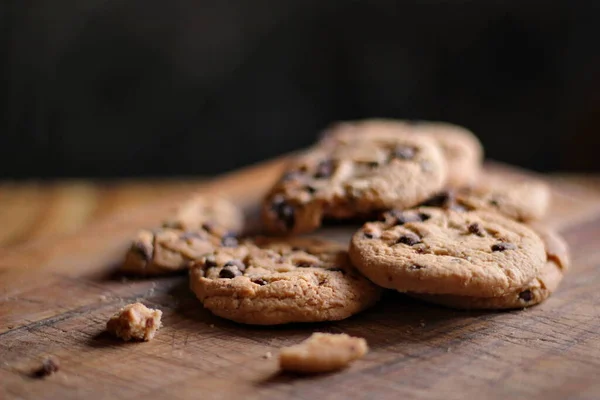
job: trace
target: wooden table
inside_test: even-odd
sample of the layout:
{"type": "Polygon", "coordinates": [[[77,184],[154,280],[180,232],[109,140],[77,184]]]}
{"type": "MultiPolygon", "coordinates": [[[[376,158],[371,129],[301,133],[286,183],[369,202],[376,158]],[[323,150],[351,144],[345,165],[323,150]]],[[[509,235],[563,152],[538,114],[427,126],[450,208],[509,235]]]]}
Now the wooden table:
{"type": "MultiPolygon", "coordinates": [[[[295,325],[276,327],[249,327],[222,320],[205,311],[187,287],[186,276],[132,280],[113,274],[132,234],[140,227],[156,225],[174,204],[196,189],[228,195],[251,213],[266,188],[280,172],[281,161],[274,161],[209,181],[96,184],[77,182],[44,185],[0,184],[0,399],[50,399],[219,398],[378,399],[382,398],[577,399],[600,399],[600,178],[589,176],[547,176],[553,188],[554,205],[547,222],[563,231],[571,246],[575,265],[558,292],[545,303],[531,309],[499,313],[454,311],[423,304],[390,291],[376,307],[351,319],[335,323],[295,325]],[[314,331],[344,332],[367,338],[372,351],[347,370],[334,374],[306,378],[278,373],[276,356],[279,347],[300,341],[314,331]],[[123,343],[104,334],[106,319],[122,305],[139,299],[164,311],[164,327],[153,341],[146,343],[123,343]],[[31,375],[49,354],[61,361],[60,371],[42,380],[31,375]]],[[[342,228],[319,233],[328,236],[346,237],[349,231],[342,228]]],[[[504,174],[515,172],[493,164],[489,168],[504,174]]]]}

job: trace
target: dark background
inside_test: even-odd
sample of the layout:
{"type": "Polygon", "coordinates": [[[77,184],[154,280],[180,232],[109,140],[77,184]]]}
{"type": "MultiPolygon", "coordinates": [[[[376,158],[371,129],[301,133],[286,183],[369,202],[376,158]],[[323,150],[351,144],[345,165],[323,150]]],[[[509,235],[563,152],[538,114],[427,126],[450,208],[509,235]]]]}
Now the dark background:
{"type": "Polygon", "coordinates": [[[312,143],[319,131],[334,120],[379,117],[443,120],[465,125],[480,136],[489,157],[538,170],[600,170],[600,84],[600,1],[317,1],[311,0],[249,1],[63,0],[23,1],[11,0],[0,3],[0,178],[149,176],[212,174],[255,162],[312,143]]]}

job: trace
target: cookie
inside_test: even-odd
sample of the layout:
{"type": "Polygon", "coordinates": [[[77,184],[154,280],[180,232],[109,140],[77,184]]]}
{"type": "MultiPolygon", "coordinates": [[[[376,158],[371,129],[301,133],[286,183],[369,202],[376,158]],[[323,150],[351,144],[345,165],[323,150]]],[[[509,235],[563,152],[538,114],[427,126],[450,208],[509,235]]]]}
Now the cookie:
{"type": "Polygon", "coordinates": [[[123,307],[120,311],[113,315],[107,323],[106,330],[110,333],[126,341],[133,340],[138,340],[149,341],[154,337],[157,331],[161,326],[161,322],[162,312],[159,310],[151,309],[140,303],[134,303],[123,307]]]}
{"type": "Polygon", "coordinates": [[[440,207],[459,207],[468,210],[480,210],[496,212],[515,220],[523,222],[538,220],[544,217],[549,209],[551,196],[549,186],[543,182],[532,179],[513,179],[484,174],[478,184],[469,188],[463,188],[441,192],[426,201],[421,205],[440,207]]]}
{"type": "Polygon", "coordinates": [[[313,333],[310,337],[301,343],[293,346],[282,348],[280,352],[279,359],[280,368],[284,371],[309,374],[330,372],[342,369],[346,367],[352,362],[362,357],[368,352],[368,348],[366,340],[362,338],[352,337],[346,334],[313,333]]]}
{"type": "Polygon", "coordinates": [[[163,227],[186,231],[192,231],[202,229],[211,230],[211,228],[215,228],[238,234],[242,232],[244,227],[244,215],[237,207],[226,199],[198,194],[193,196],[188,200],[180,205],[170,217],[163,222],[163,227]]]}
{"type": "Polygon", "coordinates": [[[359,312],[374,304],[378,300],[381,290],[359,274],[350,264],[345,247],[337,243],[314,239],[294,238],[284,241],[275,239],[258,238],[244,241],[240,246],[231,248],[220,248],[203,258],[190,269],[190,287],[207,309],[216,315],[241,323],[263,325],[271,325],[295,322],[309,322],[341,320],[359,312]]]}
{"type": "Polygon", "coordinates": [[[429,197],[445,184],[447,171],[444,159],[438,146],[429,138],[413,136],[381,135],[376,137],[359,137],[331,147],[323,146],[313,148],[293,161],[284,175],[266,197],[263,206],[263,222],[269,230],[276,233],[294,233],[309,232],[320,226],[324,218],[345,219],[367,216],[376,211],[394,207],[401,208],[413,206],[429,197]]]}
{"type": "Polygon", "coordinates": [[[142,275],[157,275],[166,274],[186,269],[202,256],[213,251],[217,246],[236,246],[238,242],[235,236],[213,226],[209,230],[201,229],[189,231],[167,228],[159,228],[155,230],[143,230],[138,233],[126,255],[125,260],[121,267],[121,271],[129,274],[142,275]]]}
{"type": "Polygon", "coordinates": [[[448,168],[447,186],[452,187],[458,187],[472,185],[477,181],[483,159],[483,147],[477,137],[470,131],[462,127],[448,123],[419,121],[406,121],[379,119],[372,119],[361,121],[337,123],[324,133],[321,144],[327,146],[334,146],[344,141],[351,140],[357,136],[370,137],[381,135],[401,135],[412,134],[430,137],[440,146],[447,163],[448,168]]]}
{"type": "Polygon", "coordinates": [[[557,233],[545,230],[541,232],[536,230],[543,240],[546,247],[547,259],[546,263],[537,276],[524,286],[508,294],[497,297],[476,297],[445,295],[412,294],[412,296],[428,302],[452,308],[467,309],[511,309],[529,307],[540,303],[547,299],[558,287],[570,262],[566,243],[557,233]]]}
{"type": "Polygon", "coordinates": [[[524,225],[497,214],[479,211],[460,211],[429,207],[422,207],[417,209],[400,212],[392,211],[386,214],[386,221],[367,223],[353,235],[349,252],[352,262],[365,276],[378,285],[404,292],[436,294],[449,294],[479,297],[495,297],[509,293],[525,285],[539,273],[547,260],[543,243],[536,233],[524,225]]]}

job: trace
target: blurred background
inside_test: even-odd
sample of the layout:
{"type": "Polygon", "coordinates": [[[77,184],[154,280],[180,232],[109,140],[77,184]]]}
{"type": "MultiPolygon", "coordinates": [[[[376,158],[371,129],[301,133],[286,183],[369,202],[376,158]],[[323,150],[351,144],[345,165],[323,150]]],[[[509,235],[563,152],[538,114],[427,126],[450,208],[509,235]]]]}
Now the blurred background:
{"type": "Polygon", "coordinates": [[[581,171],[600,170],[600,122],[600,1],[581,1],[350,1],[282,0],[278,1],[104,0],[23,1],[11,0],[0,5],[0,178],[111,177],[207,175],[230,170],[310,144],[331,121],[375,117],[443,120],[467,126],[480,136],[489,157],[540,171],[573,170],[581,171]]]}

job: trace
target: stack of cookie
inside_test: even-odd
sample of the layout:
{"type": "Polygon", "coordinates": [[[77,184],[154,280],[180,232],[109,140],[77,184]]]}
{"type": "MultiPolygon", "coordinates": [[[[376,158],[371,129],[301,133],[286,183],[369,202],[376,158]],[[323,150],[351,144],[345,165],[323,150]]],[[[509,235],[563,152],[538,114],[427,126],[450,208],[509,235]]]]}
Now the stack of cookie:
{"type": "Polygon", "coordinates": [[[187,205],[188,214],[172,221],[158,231],[142,233],[129,251],[125,268],[130,272],[156,273],[189,268],[192,289],[207,309],[224,318],[251,324],[274,324],[339,320],[366,309],[377,301],[384,289],[394,289],[425,301],[458,308],[506,309],[526,307],[543,301],[555,290],[569,264],[567,246],[557,234],[535,222],[543,218],[549,206],[550,194],[546,184],[532,180],[499,178],[481,172],[483,150],[477,138],[467,130],[453,125],[438,123],[410,123],[382,120],[337,124],[327,131],[318,143],[291,161],[285,173],[265,197],[262,212],[265,231],[277,237],[233,237],[242,228],[241,217],[229,203],[213,200],[224,213],[207,217],[201,206],[187,205]],[[364,224],[353,236],[349,245],[312,238],[289,236],[312,233],[331,220],[360,221],[364,224]]]}

